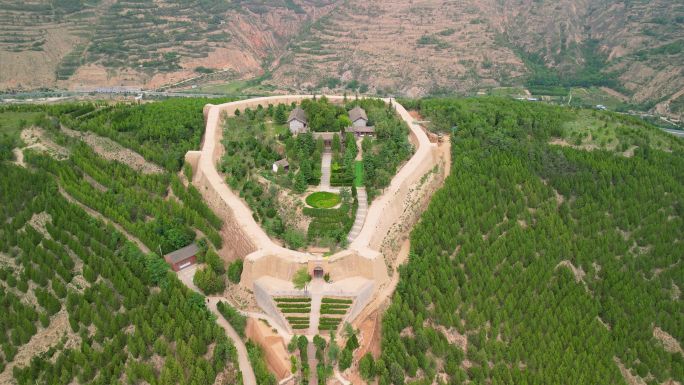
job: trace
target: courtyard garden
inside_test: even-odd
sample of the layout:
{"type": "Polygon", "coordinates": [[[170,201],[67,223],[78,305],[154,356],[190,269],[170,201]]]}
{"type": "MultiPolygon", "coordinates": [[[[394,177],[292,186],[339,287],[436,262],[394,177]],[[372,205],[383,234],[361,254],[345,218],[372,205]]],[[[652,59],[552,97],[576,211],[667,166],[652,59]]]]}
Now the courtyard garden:
{"type": "Polygon", "coordinates": [[[297,104],[270,105],[239,111],[232,117],[225,117],[223,123],[224,133],[222,143],[226,151],[218,166],[227,183],[252,209],[254,218],[272,238],[279,240],[286,246],[293,249],[304,249],[311,246],[335,249],[345,244],[355,219],[358,204],[357,188],[364,187],[370,201],[387,186],[401,164],[411,156],[413,149],[408,140],[408,128],[394,112],[380,100],[350,100],[344,104],[334,104],[321,97],[314,100],[303,100],[300,106],[305,112],[308,122],[307,131],[292,135],[288,123],[288,117],[297,104]],[[376,137],[357,138],[354,133],[344,130],[351,125],[348,111],[357,106],[363,107],[368,116],[368,124],[375,127],[376,137]],[[322,181],[322,161],[324,152],[330,158],[329,191],[319,191],[322,181]],[[278,167],[274,168],[276,161],[284,161],[278,167]],[[321,137],[321,132],[327,133],[327,140],[321,137]]]}

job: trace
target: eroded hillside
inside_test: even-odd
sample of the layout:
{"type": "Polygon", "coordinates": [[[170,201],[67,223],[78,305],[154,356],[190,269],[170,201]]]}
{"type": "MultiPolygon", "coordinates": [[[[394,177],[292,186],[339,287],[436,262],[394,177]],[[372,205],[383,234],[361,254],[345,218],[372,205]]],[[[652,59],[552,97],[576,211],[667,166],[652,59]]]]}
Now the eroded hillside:
{"type": "Polygon", "coordinates": [[[14,0],[0,9],[0,27],[4,34],[0,42],[0,84],[2,88],[28,89],[56,86],[70,88],[125,85],[154,87],[200,75],[209,70],[226,70],[225,77],[259,75],[263,64],[278,56],[278,51],[300,28],[304,21],[325,13],[328,8],[326,0],[303,1],[298,4],[288,0],[276,1],[255,0],[226,2],[217,0],[180,2],[153,0],[94,0],[81,2],[45,1],[22,2],[14,0]]]}
{"type": "Polygon", "coordinates": [[[0,9],[0,69],[0,88],[31,89],[42,87],[72,88],[119,85],[131,85],[148,88],[172,85],[182,80],[201,77],[191,84],[221,83],[254,78],[273,89],[290,91],[343,90],[414,96],[480,90],[488,87],[525,85],[532,91],[554,87],[603,87],[603,91],[626,103],[645,103],[661,112],[678,114],[678,98],[684,90],[682,71],[684,40],[684,6],[672,0],[640,1],[562,1],[504,0],[497,1],[379,0],[371,2],[356,0],[237,0],[230,2],[215,0],[179,2],[157,0],[11,1],[0,9]]]}

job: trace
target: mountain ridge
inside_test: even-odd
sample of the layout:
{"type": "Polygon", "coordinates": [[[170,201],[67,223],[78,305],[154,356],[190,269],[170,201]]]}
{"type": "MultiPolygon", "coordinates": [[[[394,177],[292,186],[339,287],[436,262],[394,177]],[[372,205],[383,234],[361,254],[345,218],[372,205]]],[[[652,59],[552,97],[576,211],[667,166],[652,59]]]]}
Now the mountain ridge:
{"type": "Polygon", "coordinates": [[[0,30],[4,31],[0,47],[0,90],[28,90],[42,88],[76,89],[80,87],[133,85],[145,88],[158,88],[211,72],[219,72],[209,77],[215,83],[258,78],[268,89],[286,91],[343,90],[417,97],[428,95],[477,91],[486,88],[506,86],[545,87],[606,87],[629,102],[681,115],[682,111],[669,111],[670,104],[678,108],[684,86],[684,6],[672,1],[572,1],[494,0],[458,2],[430,0],[365,2],[358,0],[238,0],[230,2],[203,0],[184,2],[153,0],[52,0],[11,1],[0,12],[0,30]]]}

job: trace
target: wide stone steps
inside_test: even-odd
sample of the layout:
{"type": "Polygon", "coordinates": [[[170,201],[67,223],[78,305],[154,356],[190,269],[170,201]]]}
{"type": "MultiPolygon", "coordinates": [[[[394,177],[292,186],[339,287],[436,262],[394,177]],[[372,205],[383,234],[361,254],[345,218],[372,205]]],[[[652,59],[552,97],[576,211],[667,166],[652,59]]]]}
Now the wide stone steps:
{"type": "Polygon", "coordinates": [[[332,155],[330,151],[327,150],[322,153],[321,177],[319,189],[323,191],[330,190],[331,166],[332,155]]]}
{"type": "Polygon", "coordinates": [[[357,194],[358,206],[355,221],[349,234],[347,240],[351,243],[359,234],[363,226],[368,209],[366,189],[363,187],[358,187],[357,190],[357,194]]]}

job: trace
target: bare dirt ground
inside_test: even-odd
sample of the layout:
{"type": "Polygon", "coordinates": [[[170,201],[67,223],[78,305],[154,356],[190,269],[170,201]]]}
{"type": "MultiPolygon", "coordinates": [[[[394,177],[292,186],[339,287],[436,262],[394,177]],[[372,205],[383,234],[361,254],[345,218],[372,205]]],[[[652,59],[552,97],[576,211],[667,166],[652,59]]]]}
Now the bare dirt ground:
{"type": "Polygon", "coordinates": [[[71,348],[80,345],[80,336],[72,332],[68,319],[68,313],[63,309],[53,316],[50,323],[47,328],[40,328],[27,344],[20,346],[16,356],[12,362],[8,363],[4,370],[0,375],[0,384],[9,384],[13,382],[12,369],[16,366],[23,367],[27,365],[34,356],[46,351],[52,346],[56,345],[64,335],[66,338],[65,348],[71,348]]]}
{"type": "Polygon", "coordinates": [[[585,283],[584,278],[586,274],[581,267],[579,268],[575,267],[569,260],[563,260],[556,265],[556,270],[560,267],[565,267],[569,268],[572,272],[577,283],[585,283]]]}
{"type": "Polygon", "coordinates": [[[659,327],[655,327],[653,330],[653,336],[657,339],[662,342],[665,350],[671,353],[679,352],[680,354],[684,355],[684,352],[679,342],[672,336],[668,333],[664,331],[659,327]]]}
{"type": "Polygon", "coordinates": [[[68,136],[80,139],[86,143],[98,154],[107,160],[116,161],[127,165],[135,170],[145,174],[160,173],[164,171],[161,167],[144,159],[141,155],[136,152],[124,147],[110,139],[88,132],[81,132],[62,127],[62,131],[68,136]]]}
{"type": "Polygon", "coordinates": [[[28,224],[38,231],[44,237],[48,239],[52,239],[46,228],[46,223],[52,221],[51,216],[45,212],[34,214],[28,222],[28,224]]]}
{"type": "Polygon", "coordinates": [[[19,166],[22,167],[26,167],[26,165],[24,161],[24,155],[22,149],[16,148],[14,148],[13,151],[15,158],[15,159],[14,163],[19,166]]]}
{"type": "Polygon", "coordinates": [[[618,367],[622,375],[626,382],[630,385],[646,385],[646,382],[642,378],[637,375],[632,374],[625,366],[617,357],[612,357],[618,367]]]}
{"type": "Polygon", "coordinates": [[[615,90],[608,87],[600,87],[601,90],[610,95],[624,102],[628,101],[629,97],[615,90]]]}
{"type": "MultiPolygon", "coordinates": [[[[65,148],[53,142],[42,128],[36,127],[30,127],[23,130],[20,135],[23,142],[28,145],[24,148],[45,152],[56,159],[63,160],[69,156],[69,151],[65,148]]],[[[22,163],[23,161],[23,155],[22,157],[22,163]]]]}

